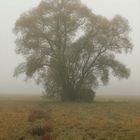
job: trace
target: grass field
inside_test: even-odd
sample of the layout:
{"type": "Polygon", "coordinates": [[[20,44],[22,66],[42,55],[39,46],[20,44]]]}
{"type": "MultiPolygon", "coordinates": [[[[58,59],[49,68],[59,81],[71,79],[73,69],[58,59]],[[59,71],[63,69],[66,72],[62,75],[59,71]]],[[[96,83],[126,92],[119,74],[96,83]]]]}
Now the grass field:
{"type": "Polygon", "coordinates": [[[91,103],[68,103],[54,102],[50,102],[43,100],[36,96],[1,96],[0,99],[0,140],[140,140],[140,101],[138,97],[114,97],[109,96],[103,97],[104,96],[97,97],[95,102],[91,103]],[[35,128],[41,128],[41,130],[45,130],[45,132],[39,135],[36,134],[41,131],[35,128]]]}

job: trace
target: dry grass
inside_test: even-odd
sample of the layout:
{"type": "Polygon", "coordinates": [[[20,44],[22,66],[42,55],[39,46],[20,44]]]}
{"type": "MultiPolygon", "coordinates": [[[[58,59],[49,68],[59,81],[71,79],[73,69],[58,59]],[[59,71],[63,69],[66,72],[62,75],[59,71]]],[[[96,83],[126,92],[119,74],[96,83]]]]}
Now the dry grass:
{"type": "MultiPolygon", "coordinates": [[[[37,99],[31,100],[26,101],[25,98],[23,101],[18,99],[14,101],[15,100],[4,100],[6,99],[0,101],[0,140],[20,140],[21,137],[25,137],[25,140],[41,140],[41,137],[35,137],[31,136],[29,132],[32,127],[39,125],[47,129],[52,131],[48,133],[50,134],[52,140],[140,140],[140,102],[128,101],[115,101],[114,99],[109,101],[104,101],[102,100],[106,98],[100,98],[102,101],[97,101],[93,103],[71,103],[49,102],[42,101],[37,99]],[[30,115],[33,110],[40,110],[45,112],[50,115],[50,119],[44,116],[44,120],[41,119],[33,123],[29,122],[28,119],[30,115]]],[[[46,135],[42,139],[48,140],[46,135]]]]}

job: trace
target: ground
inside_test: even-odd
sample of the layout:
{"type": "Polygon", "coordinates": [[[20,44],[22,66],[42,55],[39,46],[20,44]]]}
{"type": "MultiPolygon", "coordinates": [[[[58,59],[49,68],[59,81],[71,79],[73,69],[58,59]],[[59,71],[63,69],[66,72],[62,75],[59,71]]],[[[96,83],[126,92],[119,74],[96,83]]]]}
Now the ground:
{"type": "Polygon", "coordinates": [[[101,96],[96,98],[95,102],[91,103],[64,103],[56,101],[48,101],[39,98],[35,96],[14,97],[10,96],[0,97],[0,140],[140,140],[140,102],[139,98],[135,98],[117,97],[113,98],[108,96],[105,98],[101,96]],[[41,127],[47,131],[46,137],[34,135],[32,132],[33,128],[38,128],[41,127]],[[36,116],[37,112],[42,114],[42,116],[36,116]]]}

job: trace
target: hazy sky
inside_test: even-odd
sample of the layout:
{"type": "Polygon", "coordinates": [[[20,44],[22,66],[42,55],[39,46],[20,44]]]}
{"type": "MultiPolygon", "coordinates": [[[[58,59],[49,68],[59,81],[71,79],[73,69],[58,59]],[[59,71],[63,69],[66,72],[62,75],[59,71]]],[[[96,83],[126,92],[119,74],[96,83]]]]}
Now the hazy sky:
{"type": "MultiPolygon", "coordinates": [[[[140,96],[140,13],[140,0],[81,0],[85,3],[97,14],[103,15],[104,16],[110,19],[116,14],[120,14],[122,16],[127,18],[132,29],[131,36],[134,47],[132,54],[119,56],[119,59],[125,63],[131,70],[131,77],[127,80],[121,80],[121,81],[113,77],[108,86],[104,87],[102,87],[96,92],[99,94],[131,94],[129,95],[139,94],[140,96]]],[[[12,94],[17,93],[41,93],[42,90],[31,81],[28,81],[26,84],[23,80],[23,78],[14,78],[13,75],[14,69],[18,63],[22,61],[20,57],[16,55],[14,51],[15,49],[15,45],[14,43],[15,37],[12,31],[15,21],[19,18],[20,14],[37,5],[40,1],[41,0],[0,0],[0,93],[8,93],[12,94]]]]}

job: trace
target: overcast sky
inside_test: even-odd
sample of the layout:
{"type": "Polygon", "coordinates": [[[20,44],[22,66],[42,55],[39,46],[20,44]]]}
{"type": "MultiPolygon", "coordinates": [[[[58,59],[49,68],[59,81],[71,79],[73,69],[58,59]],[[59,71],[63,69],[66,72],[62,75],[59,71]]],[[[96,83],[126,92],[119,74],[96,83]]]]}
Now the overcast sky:
{"type": "MultiPolygon", "coordinates": [[[[120,94],[127,95],[125,94],[134,95],[140,95],[140,13],[140,0],[81,0],[85,3],[86,3],[88,7],[92,9],[94,13],[102,15],[110,19],[116,14],[119,14],[129,20],[129,23],[132,29],[131,36],[134,46],[132,54],[125,55],[119,56],[119,59],[125,63],[131,70],[131,77],[127,80],[121,80],[121,81],[113,77],[108,86],[104,87],[102,87],[98,90],[97,91],[98,94],[120,94]]],[[[14,43],[15,37],[12,31],[15,21],[19,18],[20,14],[35,6],[37,6],[40,1],[38,0],[0,0],[0,93],[3,94],[7,93],[11,94],[15,94],[20,93],[18,94],[26,93],[24,94],[31,93],[41,93],[41,88],[37,86],[32,82],[34,81],[28,81],[26,84],[23,80],[23,78],[14,78],[13,75],[14,69],[18,63],[22,61],[20,57],[15,54],[15,45],[14,43]]]]}

